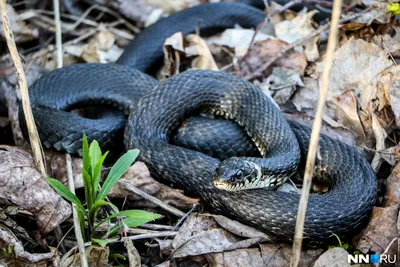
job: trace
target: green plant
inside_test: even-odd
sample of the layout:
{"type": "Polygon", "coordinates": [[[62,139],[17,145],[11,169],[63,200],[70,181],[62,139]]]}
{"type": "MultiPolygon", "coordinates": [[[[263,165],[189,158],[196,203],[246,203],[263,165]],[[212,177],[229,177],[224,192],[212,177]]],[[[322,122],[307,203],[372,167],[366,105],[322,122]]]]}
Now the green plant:
{"type": "MultiPolygon", "coordinates": [[[[109,152],[102,154],[98,141],[94,140],[89,146],[86,134],[83,137],[83,159],[82,176],[84,185],[85,205],[64,185],[56,179],[48,178],[47,180],[51,187],[63,197],[75,204],[83,236],[86,241],[90,240],[104,247],[107,242],[105,240],[96,238],[95,234],[97,229],[100,225],[117,217],[127,217],[122,220],[122,225],[129,227],[135,227],[156,219],[162,217],[158,214],[152,213],[140,210],[127,210],[121,211],[113,204],[105,199],[107,195],[121,177],[128,169],[136,159],[139,153],[139,149],[133,149],[128,151],[122,156],[118,160],[113,166],[110,171],[102,186],[100,186],[101,169],[104,161],[109,152]],[[97,217],[98,213],[103,206],[109,206],[114,212],[106,218],[99,221],[97,217]],[[85,231],[85,224],[87,227],[87,231],[85,231]]],[[[118,231],[120,225],[116,225],[109,230],[108,237],[115,235],[118,231]]]]}
{"type": "Polygon", "coordinates": [[[336,247],[340,247],[346,250],[349,249],[349,244],[347,243],[342,243],[342,242],[338,235],[337,235],[333,233],[332,234],[331,236],[337,237],[336,238],[338,241],[338,246],[333,246],[333,245],[328,247],[328,249],[331,249],[336,247]]]}
{"type": "Polygon", "coordinates": [[[387,6],[388,11],[395,15],[396,16],[400,15],[400,4],[398,3],[392,3],[387,6]]]}

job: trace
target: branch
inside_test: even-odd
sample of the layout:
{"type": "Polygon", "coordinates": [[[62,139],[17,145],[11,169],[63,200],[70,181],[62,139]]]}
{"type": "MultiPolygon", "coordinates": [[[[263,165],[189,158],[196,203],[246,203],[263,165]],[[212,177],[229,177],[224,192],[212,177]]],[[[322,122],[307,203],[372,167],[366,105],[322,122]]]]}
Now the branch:
{"type": "Polygon", "coordinates": [[[339,24],[339,20],[341,12],[342,0],[334,0],[331,25],[326,54],[325,67],[322,76],[322,82],[319,91],[319,97],[311,135],[305,170],[302,191],[298,210],[292,255],[290,265],[292,267],[297,267],[300,261],[301,248],[302,244],[305,217],[312,179],[313,170],[314,170],[316,154],[319,143],[319,138],[322,121],[322,117],[326,100],[326,95],[327,95],[331,69],[333,64],[333,60],[334,52],[336,47],[339,24]]]}

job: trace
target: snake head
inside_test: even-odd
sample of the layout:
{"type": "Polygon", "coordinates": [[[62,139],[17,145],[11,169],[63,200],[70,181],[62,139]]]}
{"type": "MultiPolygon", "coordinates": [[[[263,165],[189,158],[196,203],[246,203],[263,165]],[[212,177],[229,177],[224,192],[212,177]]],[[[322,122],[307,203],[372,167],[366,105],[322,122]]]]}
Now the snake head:
{"type": "Polygon", "coordinates": [[[258,179],[260,177],[261,169],[258,165],[252,162],[236,157],[231,158],[227,159],[220,163],[215,172],[214,179],[214,184],[217,188],[230,191],[235,191],[249,189],[254,187],[252,186],[258,179]]]}

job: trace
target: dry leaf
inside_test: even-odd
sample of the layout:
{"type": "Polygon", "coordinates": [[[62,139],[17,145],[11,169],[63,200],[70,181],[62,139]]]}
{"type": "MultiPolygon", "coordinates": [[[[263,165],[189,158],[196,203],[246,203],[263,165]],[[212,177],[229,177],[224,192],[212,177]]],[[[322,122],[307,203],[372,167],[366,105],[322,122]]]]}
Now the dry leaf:
{"type": "MultiPolygon", "coordinates": [[[[248,49],[255,32],[251,29],[226,29],[221,35],[208,38],[207,40],[207,44],[212,44],[234,48],[236,58],[239,58],[245,55],[248,49]]],[[[273,36],[267,35],[259,31],[255,37],[254,41],[261,41],[269,39],[275,39],[273,36]]]]}
{"type": "MultiPolygon", "coordinates": [[[[398,205],[383,208],[379,207],[374,207],[372,212],[372,216],[368,225],[361,233],[359,237],[355,237],[360,239],[356,247],[356,248],[364,253],[370,252],[371,251],[379,254],[383,253],[386,248],[390,243],[393,239],[398,237],[398,231],[397,227],[398,215],[399,208],[398,205]]],[[[397,253],[397,245],[395,252],[389,251],[388,254],[392,254],[397,253]]]]}
{"type": "MultiPolygon", "coordinates": [[[[386,116],[389,112],[384,111],[390,108],[389,97],[391,85],[400,74],[400,67],[395,66],[382,48],[372,43],[359,39],[350,39],[335,52],[328,93],[327,102],[329,108],[328,113],[335,114],[340,118],[344,126],[357,132],[359,138],[363,137],[360,125],[353,124],[357,119],[354,109],[357,104],[357,112],[363,128],[366,137],[364,145],[370,146],[375,142],[377,151],[385,150],[386,129],[390,126],[391,118],[386,116]],[[348,95],[350,90],[354,99],[346,99],[345,104],[349,107],[345,107],[344,113],[339,111],[344,107],[339,107],[338,104],[342,105],[344,101],[338,102],[345,92],[348,95]],[[348,116],[352,116],[350,120],[348,116]]],[[[324,67],[323,62],[317,65],[316,73],[321,74],[324,67]]],[[[375,168],[378,168],[380,164],[380,157],[376,156],[374,164],[375,168]]]]}
{"type": "MultiPolygon", "coordinates": [[[[199,199],[190,198],[185,196],[182,190],[173,189],[156,181],[151,177],[148,169],[144,163],[140,162],[137,162],[131,166],[121,179],[166,203],[182,209],[191,209],[193,205],[198,204],[199,199]]],[[[118,182],[115,187],[111,191],[108,196],[110,197],[123,198],[127,197],[130,200],[132,200],[132,205],[136,207],[157,207],[152,203],[144,200],[139,196],[131,193],[122,189],[118,182]]]]}
{"type": "MultiPolygon", "coordinates": [[[[31,24],[27,24],[20,18],[11,5],[7,4],[7,14],[9,23],[14,36],[14,39],[16,43],[24,42],[32,40],[38,38],[39,34],[39,33],[38,29],[34,29],[29,25],[31,24]]],[[[0,27],[0,35],[5,39],[4,27],[0,27]]],[[[2,20],[0,16],[0,18],[0,24],[2,24],[1,22],[2,20]]]]}
{"type": "Polygon", "coordinates": [[[348,90],[342,94],[337,97],[337,111],[336,113],[338,117],[343,125],[348,125],[349,129],[356,133],[358,140],[359,138],[359,143],[366,143],[366,136],[362,124],[358,115],[357,100],[354,95],[352,91],[348,90]]]}
{"type": "Polygon", "coordinates": [[[98,62],[102,63],[106,63],[115,62],[121,55],[123,51],[122,49],[115,45],[115,38],[114,34],[103,28],[94,38],[92,38],[88,44],[83,45],[83,51],[81,55],[82,59],[89,63],[98,62]]]}
{"type": "Polygon", "coordinates": [[[166,39],[163,46],[164,56],[164,60],[165,64],[162,72],[167,76],[171,76],[179,73],[179,70],[184,59],[192,58],[191,65],[191,69],[200,69],[219,70],[210,51],[207,45],[204,40],[200,37],[193,34],[189,34],[184,40],[184,38],[181,32],[179,32],[174,34],[170,37],[166,39]]]}
{"type": "MultiPolygon", "coordinates": [[[[86,255],[87,261],[89,266],[105,267],[109,266],[108,261],[109,253],[110,255],[109,247],[100,247],[92,245],[86,248],[86,255]]],[[[71,256],[67,257],[63,257],[63,258],[60,263],[60,267],[66,267],[73,266],[80,267],[81,265],[80,257],[79,253],[73,253],[71,256]]]]}
{"type": "Polygon", "coordinates": [[[304,86],[299,73],[293,70],[284,68],[274,67],[272,73],[260,86],[263,91],[267,90],[269,91],[267,94],[272,96],[277,104],[282,105],[286,103],[292,96],[298,86],[304,86]]]}
{"type": "MultiPolygon", "coordinates": [[[[239,76],[244,77],[253,73],[265,63],[275,56],[287,43],[283,41],[277,40],[273,40],[269,39],[264,41],[254,43],[254,46],[245,57],[243,57],[239,64],[239,68],[240,72],[238,74],[239,76]]],[[[264,76],[269,76],[272,72],[273,67],[280,67],[290,69],[295,71],[303,75],[305,69],[307,65],[306,55],[297,51],[293,51],[286,54],[286,56],[278,59],[267,69],[263,73],[264,76]]]]}
{"type": "Polygon", "coordinates": [[[344,249],[340,247],[336,247],[328,250],[321,255],[316,261],[313,266],[314,267],[328,267],[326,266],[333,267],[351,267],[351,266],[348,262],[348,257],[349,253],[344,249]]]}
{"type": "MultiPolygon", "coordinates": [[[[211,266],[226,267],[246,266],[267,267],[289,266],[293,246],[285,244],[260,244],[258,248],[237,249],[233,251],[228,251],[220,253],[204,254],[211,266]]],[[[322,252],[322,248],[317,250],[302,250],[299,265],[299,267],[307,267],[312,266],[312,264],[322,252]]]]}
{"type": "MultiPolygon", "coordinates": [[[[51,251],[47,253],[38,253],[34,254],[24,250],[24,248],[20,242],[16,238],[12,233],[12,232],[0,229],[0,248],[4,249],[11,248],[12,258],[10,258],[10,265],[3,265],[6,266],[47,266],[48,263],[54,260],[59,252],[55,248],[51,248],[51,251]]],[[[3,255],[0,258],[5,261],[8,258],[3,255]]]]}
{"type": "Polygon", "coordinates": [[[166,39],[163,45],[164,57],[164,69],[162,72],[167,76],[171,76],[175,74],[179,73],[179,71],[181,60],[181,54],[185,54],[184,44],[184,40],[183,36],[181,32],[177,32],[171,36],[166,39]]]}
{"type": "MultiPolygon", "coordinates": [[[[56,152],[56,151],[47,150],[45,153],[46,162],[49,164],[47,166],[52,177],[58,180],[66,185],[68,184],[68,180],[66,164],[66,160],[65,153],[56,152]]],[[[83,187],[83,183],[81,171],[82,169],[82,159],[75,157],[71,157],[72,169],[74,184],[76,189],[83,187]]]]}
{"type": "Polygon", "coordinates": [[[400,128],[400,77],[396,76],[397,77],[393,77],[393,80],[390,86],[390,90],[389,94],[390,98],[390,102],[392,109],[393,113],[394,113],[397,126],[399,126],[400,128]]]}
{"type": "Polygon", "coordinates": [[[120,14],[129,19],[139,23],[140,24],[144,24],[148,18],[151,13],[155,10],[155,8],[146,4],[146,0],[120,0],[116,1],[100,0],[95,0],[95,3],[102,6],[109,6],[114,9],[120,14]]]}
{"type": "MultiPolygon", "coordinates": [[[[291,20],[286,20],[275,24],[275,31],[277,38],[288,43],[293,43],[301,39],[306,36],[315,31],[314,27],[312,25],[312,17],[318,12],[316,9],[305,14],[299,15],[291,20]]],[[[319,57],[318,47],[317,46],[318,36],[311,39],[304,47],[304,52],[306,56],[308,61],[312,62],[318,59],[319,57]]],[[[301,52],[303,52],[303,47],[296,47],[301,52]]]]}
{"type": "Polygon", "coordinates": [[[129,260],[129,266],[132,267],[140,267],[141,265],[141,260],[140,255],[136,248],[134,246],[132,240],[128,239],[124,239],[124,245],[127,250],[127,252],[129,260]]]}
{"type": "Polygon", "coordinates": [[[163,10],[165,13],[170,14],[181,11],[182,10],[196,5],[202,3],[202,1],[198,0],[144,0],[144,3],[155,8],[163,10]]]}
{"type": "Polygon", "coordinates": [[[219,252],[242,248],[246,248],[265,240],[265,234],[256,235],[260,232],[256,230],[248,230],[252,227],[246,227],[243,232],[239,232],[243,236],[247,234],[251,236],[240,237],[226,230],[219,227],[217,220],[221,222],[222,221],[225,226],[229,226],[228,228],[237,230],[241,228],[237,226],[232,225],[236,223],[235,221],[218,216],[214,220],[213,216],[193,213],[187,219],[180,229],[178,234],[174,239],[173,244],[174,250],[172,254],[174,258],[177,258],[196,255],[200,255],[212,252],[219,252]]]}
{"type": "Polygon", "coordinates": [[[384,197],[384,206],[391,206],[400,205],[400,163],[398,163],[394,168],[389,176],[386,181],[386,191],[384,197]]]}
{"type": "Polygon", "coordinates": [[[191,34],[186,37],[186,42],[187,40],[188,44],[185,50],[187,56],[197,56],[195,57],[197,58],[193,59],[191,67],[194,69],[217,70],[218,70],[218,68],[208,47],[205,41],[199,36],[194,34],[191,34]]]}
{"type": "Polygon", "coordinates": [[[24,151],[19,149],[7,146],[0,146],[0,180],[2,185],[0,188],[0,199],[4,200],[6,205],[14,205],[33,214],[37,221],[40,231],[45,233],[49,232],[59,225],[71,215],[71,205],[60,197],[48,184],[36,169],[31,155],[24,151]]]}
{"type": "MultiPolygon", "coordinates": [[[[392,15],[388,12],[387,7],[388,3],[385,1],[380,2],[376,1],[375,0],[373,4],[371,10],[353,20],[352,21],[351,23],[343,25],[343,29],[350,29],[349,25],[356,23],[361,25],[364,26],[364,25],[368,26],[372,24],[372,23],[385,24],[389,23],[392,15]]],[[[343,15],[343,19],[345,19],[354,15],[355,14],[350,12],[343,15]]]]}

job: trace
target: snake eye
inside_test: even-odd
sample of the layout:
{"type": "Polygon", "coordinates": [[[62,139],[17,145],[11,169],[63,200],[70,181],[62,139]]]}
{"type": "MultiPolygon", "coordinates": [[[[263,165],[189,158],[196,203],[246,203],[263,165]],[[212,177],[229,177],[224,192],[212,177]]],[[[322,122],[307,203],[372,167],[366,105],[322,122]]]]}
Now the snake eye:
{"type": "Polygon", "coordinates": [[[237,170],[236,174],[236,178],[239,180],[242,180],[243,178],[243,174],[242,170],[238,169],[240,170],[237,170]]]}

